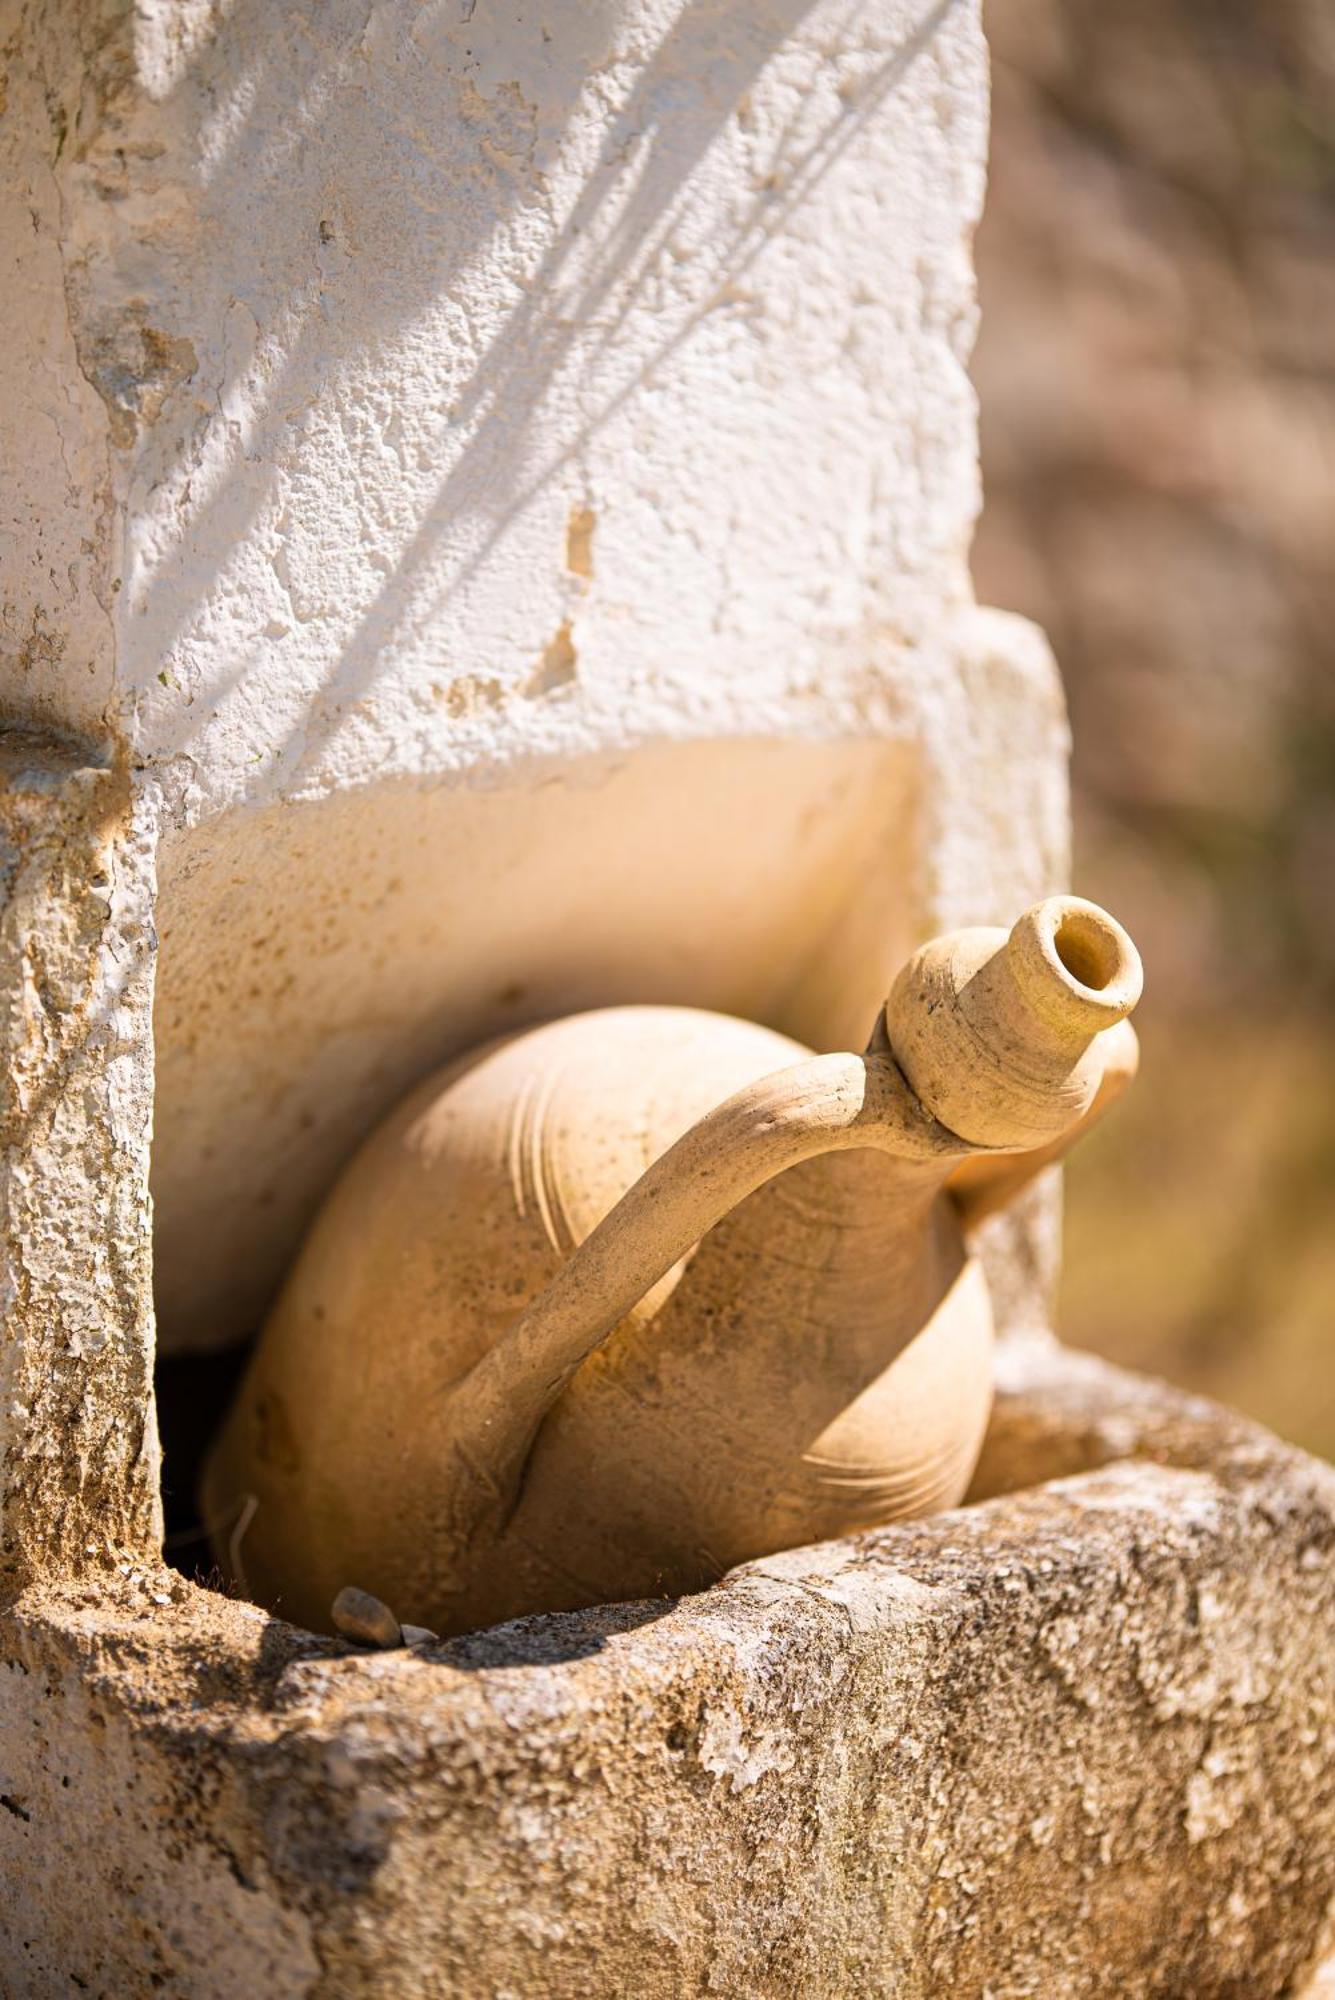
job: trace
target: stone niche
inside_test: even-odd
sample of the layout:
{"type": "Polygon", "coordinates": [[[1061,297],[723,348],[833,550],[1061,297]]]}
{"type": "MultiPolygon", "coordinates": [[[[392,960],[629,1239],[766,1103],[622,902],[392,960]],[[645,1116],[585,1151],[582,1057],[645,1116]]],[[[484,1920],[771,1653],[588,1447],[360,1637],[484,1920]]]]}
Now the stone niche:
{"type": "Polygon", "coordinates": [[[7,1],[0,452],[12,530],[0,545],[5,1328],[0,1383],[0,1988],[15,1995],[540,1995],[1265,1996],[1292,1993],[1319,1956],[1335,1872],[1335,1484],[1327,1471],[1222,1412],[1061,1353],[1048,1330],[1056,1190],[1040,1184],[986,1243],[1005,1326],[997,1412],[971,1504],[949,1516],[749,1565],[701,1597],[528,1621],[414,1653],[362,1656],[211,1591],[164,1561],[156,1373],[173,1502],[190,1498],[190,1456],[321,1192],[364,1130],[429,1066],[496,1029],[608,999],[682,1000],[754,1016],[825,1048],[861,1042],[895,963],[933,930],[1005,918],[1066,881],[1065,724],[1052,662],[1034,630],[971,603],[965,557],[977,500],[969,236],[982,199],[987,70],[976,10],[962,0],[385,0],[7,1]]]}

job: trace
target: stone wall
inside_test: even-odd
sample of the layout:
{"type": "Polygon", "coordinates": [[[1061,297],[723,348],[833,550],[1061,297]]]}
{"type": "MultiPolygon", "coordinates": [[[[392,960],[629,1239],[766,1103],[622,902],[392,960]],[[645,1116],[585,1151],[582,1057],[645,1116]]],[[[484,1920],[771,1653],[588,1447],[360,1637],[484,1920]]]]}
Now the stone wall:
{"type": "Polygon", "coordinates": [[[4,1336],[0,1359],[0,1589],[57,1570],[93,1569],[153,1543],[161,1528],[152,1381],[151,1245],[148,1176],[152,1107],[150,1015],[153,970],[152,835],[125,774],[68,745],[23,732],[0,732],[0,970],[4,1031],[0,1164],[4,1336]]]}

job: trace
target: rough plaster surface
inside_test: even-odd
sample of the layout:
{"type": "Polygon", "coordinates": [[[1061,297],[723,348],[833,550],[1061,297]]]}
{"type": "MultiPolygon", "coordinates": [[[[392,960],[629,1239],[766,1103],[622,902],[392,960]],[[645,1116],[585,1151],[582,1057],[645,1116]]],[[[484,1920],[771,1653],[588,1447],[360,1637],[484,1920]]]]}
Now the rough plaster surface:
{"type": "MultiPolygon", "coordinates": [[[[163,767],[181,817],[421,769],[476,767],[512,747],[586,751],[624,733],[699,732],[762,697],[863,673],[869,633],[928,629],[968,592],[964,557],[976,501],[974,402],[964,368],[975,322],[968,237],[982,200],[987,88],[977,9],[965,0],[553,0],[552,6],[351,0],[284,6],[7,0],[14,142],[10,231],[25,288],[6,304],[46,362],[6,398],[24,513],[86,535],[113,638],[104,716],[140,761],[163,767]],[[60,463],[67,425],[89,458],[60,463]]],[[[6,696],[58,723],[83,703],[91,641],[7,660],[6,696]]],[[[64,599],[19,549],[11,624],[62,627],[64,599]]]]}
{"type": "Polygon", "coordinates": [[[1285,1994],[1317,1950],[1335,1873],[1335,1480],[1329,1472],[1220,1411],[1037,1343],[1010,1348],[985,1479],[1060,1478],[930,1521],[749,1565],[700,1598],[523,1622],[415,1654],[355,1655],[129,1563],[113,1589],[34,1590],[5,1617],[0,1752],[3,1965],[15,1996],[45,1995],[73,1975],[93,1994],[503,1997],[507,1996],[870,1995],[1246,2000],[1285,1994]]]}

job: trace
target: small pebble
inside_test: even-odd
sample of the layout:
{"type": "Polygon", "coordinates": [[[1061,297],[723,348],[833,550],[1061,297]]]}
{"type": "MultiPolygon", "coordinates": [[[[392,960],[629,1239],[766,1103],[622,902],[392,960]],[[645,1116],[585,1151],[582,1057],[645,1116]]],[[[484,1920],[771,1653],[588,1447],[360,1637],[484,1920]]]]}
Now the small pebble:
{"type": "Polygon", "coordinates": [[[382,1649],[392,1649],[404,1643],[404,1636],[397,1619],[387,1605],[371,1594],[354,1586],[341,1589],[331,1606],[331,1616],[336,1629],[344,1636],[361,1644],[382,1649]]]}
{"type": "Polygon", "coordinates": [[[403,1644],[409,1648],[436,1642],[439,1635],[431,1629],[405,1623],[401,1628],[403,1644]]]}

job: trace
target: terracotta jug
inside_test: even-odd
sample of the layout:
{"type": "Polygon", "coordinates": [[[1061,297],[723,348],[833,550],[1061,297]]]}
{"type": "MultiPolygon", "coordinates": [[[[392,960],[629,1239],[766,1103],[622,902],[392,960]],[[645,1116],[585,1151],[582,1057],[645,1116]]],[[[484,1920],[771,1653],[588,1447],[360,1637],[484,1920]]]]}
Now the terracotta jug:
{"type": "Polygon", "coordinates": [[[327,1628],[331,1598],[349,1582],[376,1592],[403,1618],[450,1633],[524,1613],[698,1588],[742,1560],[960,1501],[990,1412],[992,1319],[984,1274],[966,1244],[967,1227],[1063,1149],[1133,1072],[1140,959],[1125,932],[1094,904],[1058,897],[1031,908],[1011,930],[968,929],[926,945],[902,969],[865,1053],[820,1055],[753,1023],[680,1007],[622,1006],[556,1021],[475,1051],[423,1084],[362,1147],[327,1200],[262,1335],[207,1471],[204,1501],[220,1560],[252,1596],[309,1625],[327,1628]]]}

